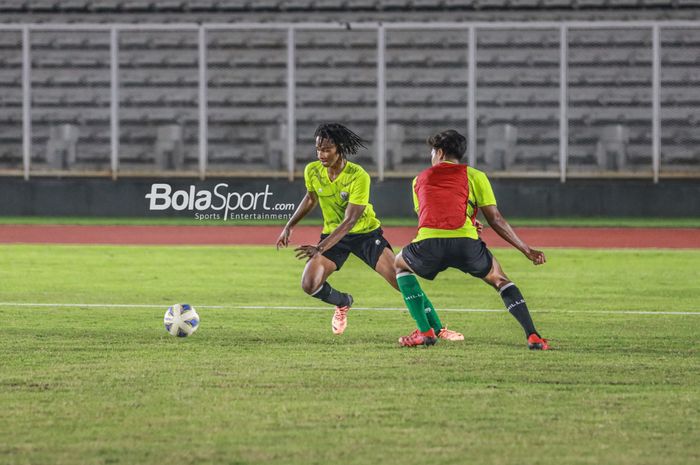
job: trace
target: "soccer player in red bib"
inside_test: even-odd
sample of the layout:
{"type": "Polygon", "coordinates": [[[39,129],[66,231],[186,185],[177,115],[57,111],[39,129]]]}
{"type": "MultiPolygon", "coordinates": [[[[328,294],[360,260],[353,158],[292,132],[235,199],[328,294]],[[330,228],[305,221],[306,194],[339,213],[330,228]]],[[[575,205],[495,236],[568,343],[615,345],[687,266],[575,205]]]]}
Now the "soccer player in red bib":
{"type": "Polygon", "coordinates": [[[533,323],[524,298],[516,285],[508,279],[498,262],[478,235],[476,227],[476,215],[479,209],[496,233],[520,251],[536,265],[544,264],[546,260],[544,253],[529,247],[514,231],[498,210],[492,188],[485,173],[459,163],[465,153],[467,144],[466,138],[455,130],[448,130],[435,134],[427,140],[431,148],[431,167],[420,173],[413,181],[414,205],[419,217],[419,229],[416,238],[396,256],[395,263],[398,284],[410,313],[419,327],[414,332],[399,339],[400,346],[428,346],[436,343],[437,338],[428,318],[434,316],[435,310],[421,288],[415,275],[431,280],[447,268],[455,268],[483,280],[498,291],[507,309],[524,328],[529,349],[549,350],[548,341],[540,336],[533,323]]]}

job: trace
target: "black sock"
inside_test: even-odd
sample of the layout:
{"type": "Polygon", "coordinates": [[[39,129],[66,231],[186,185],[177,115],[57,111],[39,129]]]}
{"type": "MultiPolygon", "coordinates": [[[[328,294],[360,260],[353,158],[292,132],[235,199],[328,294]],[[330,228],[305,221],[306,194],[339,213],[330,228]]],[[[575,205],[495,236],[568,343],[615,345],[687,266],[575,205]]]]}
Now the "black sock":
{"type": "Polygon", "coordinates": [[[527,337],[534,333],[538,335],[524,299],[520,291],[515,284],[511,283],[498,290],[508,311],[516,318],[523,328],[527,337]]]}
{"type": "Polygon", "coordinates": [[[351,298],[348,294],[340,292],[331,287],[326,281],[321,288],[315,293],[311,296],[323,301],[324,302],[335,306],[342,307],[351,305],[351,298]]]}

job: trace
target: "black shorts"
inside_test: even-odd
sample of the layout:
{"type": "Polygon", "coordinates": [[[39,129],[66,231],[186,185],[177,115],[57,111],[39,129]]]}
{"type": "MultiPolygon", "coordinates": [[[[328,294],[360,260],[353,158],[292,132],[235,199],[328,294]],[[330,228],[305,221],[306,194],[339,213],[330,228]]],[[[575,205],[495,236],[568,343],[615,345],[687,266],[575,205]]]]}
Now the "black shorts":
{"type": "Polygon", "coordinates": [[[404,260],[416,274],[426,279],[433,280],[441,272],[448,268],[455,268],[479,278],[485,277],[491,269],[493,261],[492,255],[482,240],[467,238],[432,238],[412,243],[402,249],[401,253],[404,260]]]}
{"type": "MultiPolygon", "coordinates": [[[[383,235],[383,231],[380,227],[367,233],[355,234],[348,234],[344,237],[335,245],[331,248],[322,253],[324,256],[334,262],[339,271],[351,252],[363,261],[374,270],[378,261],[385,248],[391,249],[391,246],[383,235]]],[[[321,240],[326,238],[329,234],[321,234],[321,240]]]]}

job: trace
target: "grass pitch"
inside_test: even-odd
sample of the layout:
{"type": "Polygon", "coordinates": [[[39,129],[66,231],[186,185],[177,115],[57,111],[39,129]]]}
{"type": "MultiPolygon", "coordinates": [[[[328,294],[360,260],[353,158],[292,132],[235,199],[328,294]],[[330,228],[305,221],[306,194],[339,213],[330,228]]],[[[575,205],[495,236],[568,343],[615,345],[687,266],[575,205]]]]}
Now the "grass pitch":
{"type": "MultiPolygon", "coordinates": [[[[303,294],[298,285],[302,266],[290,252],[258,247],[176,247],[20,246],[0,246],[0,315],[4,324],[0,340],[0,464],[273,464],[393,464],[456,463],[503,464],[547,462],[562,464],[688,464],[700,461],[700,395],[698,251],[634,251],[548,250],[548,264],[536,268],[512,250],[494,250],[509,275],[522,288],[540,330],[558,350],[544,353],[527,351],[519,324],[505,312],[441,311],[443,322],[467,335],[465,343],[442,342],[430,349],[399,349],[395,339],[413,328],[407,311],[377,310],[403,307],[399,294],[352,256],[330,283],[354,294],[358,306],[376,310],[351,310],[347,333],[338,338],[330,333],[331,310],[303,294]],[[203,325],[191,339],[169,337],[161,325],[166,306],[185,301],[198,308],[203,325]],[[240,308],[245,306],[306,308],[302,309],[240,308]]],[[[498,295],[478,280],[448,271],[435,282],[421,282],[438,309],[503,309],[498,295]]]]}

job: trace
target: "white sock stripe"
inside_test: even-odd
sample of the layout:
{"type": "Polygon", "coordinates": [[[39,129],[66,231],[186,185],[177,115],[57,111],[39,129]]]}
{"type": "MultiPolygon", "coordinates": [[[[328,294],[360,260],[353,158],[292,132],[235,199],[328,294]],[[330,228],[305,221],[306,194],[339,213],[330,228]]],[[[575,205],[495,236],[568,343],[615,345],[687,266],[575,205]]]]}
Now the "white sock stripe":
{"type": "Polygon", "coordinates": [[[395,276],[398,278],[405,276],[413,275],[413,273],[409,272],[400,272],[395,276]]]}
{"type": "Polygon", "coordinates": [[[515,285],[513,282],[510,282],[510,283],[504,286],[498,290],[499,295],[500,294],[508,288],[515,285]]]}
{"type": "Polygon", "coordinates": [[[325,284],[326,283],[322,284],[320,288],[311,294],[311,296],[314,296],[320,292],[323,288],[325,284]]]}

